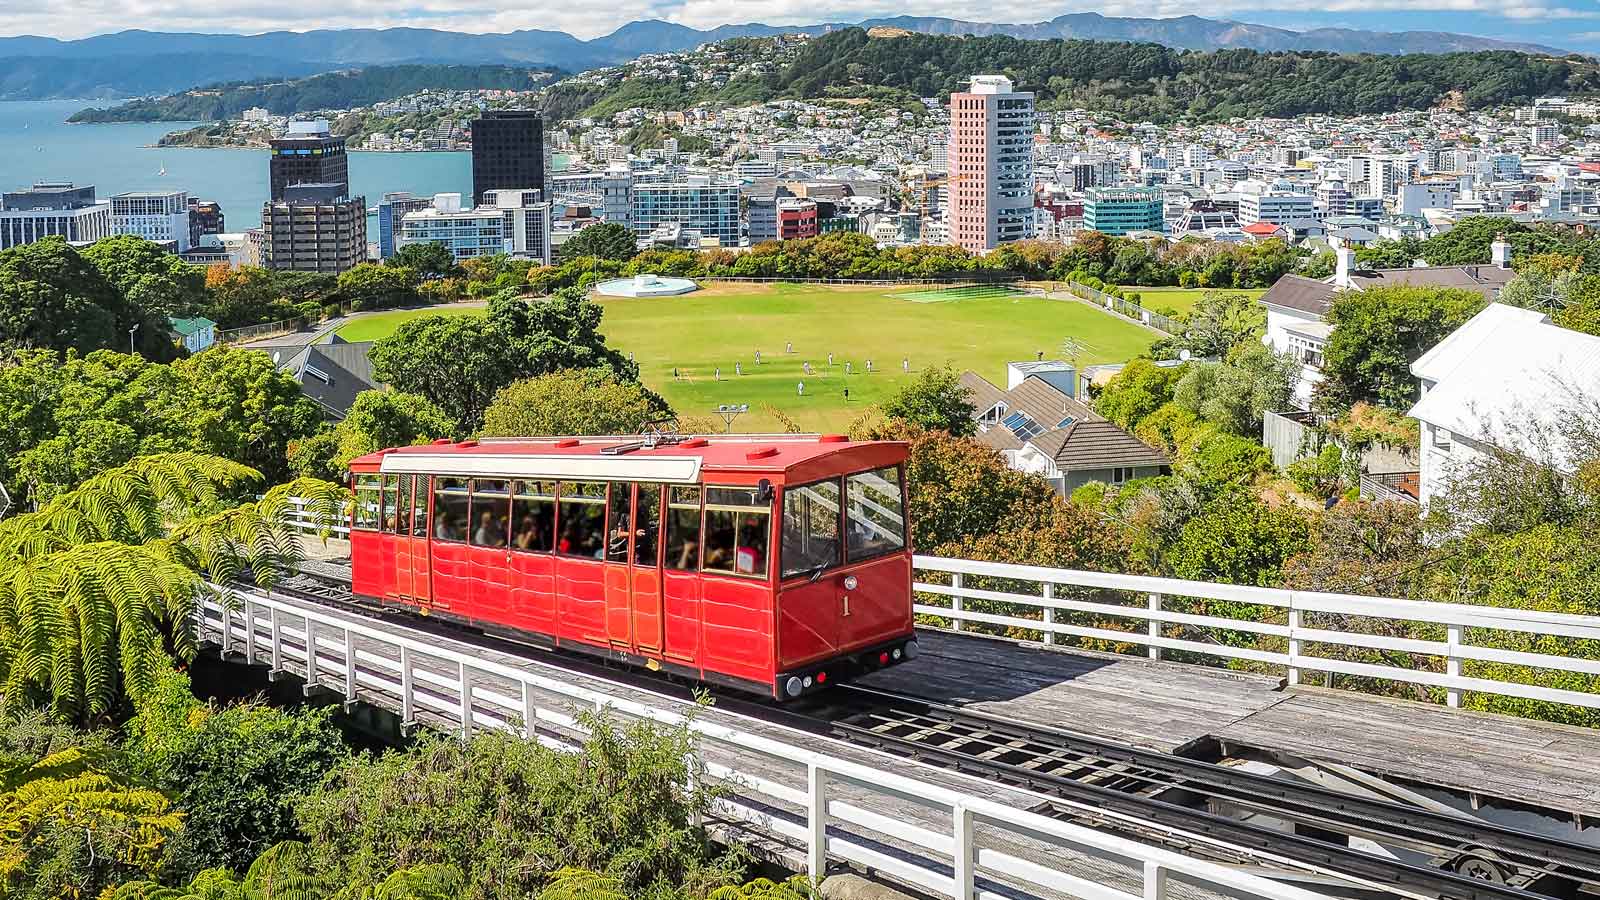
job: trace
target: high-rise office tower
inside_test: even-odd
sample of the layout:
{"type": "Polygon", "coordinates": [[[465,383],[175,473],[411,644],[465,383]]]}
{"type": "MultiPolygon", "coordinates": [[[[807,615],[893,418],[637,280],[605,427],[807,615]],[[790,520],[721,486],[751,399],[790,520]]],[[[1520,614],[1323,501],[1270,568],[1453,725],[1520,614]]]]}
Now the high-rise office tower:
{"type": "Polygon", "coordinates": [[[485,192],[501,189],[532,189],[547,190],[542,118],[541,113],[535,110],[490,110],[471,123],[473,194],[474,204],[483,204],[485,192]]]}
{"type": "Polygon", "coordinates": [[[951,94],[951,123],[948,156],[949,180],[949,233],[952,242],[974,252],[988,251],[1002,243],[1028,237],[1033,214],[1033,171],[1034,93],[1014,91],[1011,79],[996,75],[973,76],[969,91],[951,94]]]}
{"type": "Polygon", "coordinates": [[[284,200],[286,188],[296,184],[340,185],[342,194],[349,194],[348,167],[344,138],[331,135],[327,120],[290,122],[287,135],[270,140],[270,200],[277,201],[284,200]]]}

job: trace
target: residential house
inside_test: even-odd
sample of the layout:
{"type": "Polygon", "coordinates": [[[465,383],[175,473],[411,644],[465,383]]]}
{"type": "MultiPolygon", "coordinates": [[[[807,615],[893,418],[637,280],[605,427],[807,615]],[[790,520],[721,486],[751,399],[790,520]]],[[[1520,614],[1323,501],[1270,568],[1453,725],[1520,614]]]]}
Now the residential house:
{"type": "Polygon", "coordinates": [[[1409,268],[1365,270],[1356,268],[1353,249],[1343,245],[1335,246],[1336,272],[1327,279],[1317,280],[1291,274],[1282,277],[1258,300],[1267,310],[1267,329],[1262,341],[1277,351],[1293,355],[1303,366],[1295,390],[1294,402],[1302,409],[1308,409],[1314,389],[1322,380],[1322,356],[1333,327],[1326,322],[1326,315],[1336,295],[1343,290],[1365,290],[1375,287],[1402,285],[1460,288],[1480,292],[1489,300],[1497,299],[1501,290],[1515,275],[1510,266],[1509,246],[1500,240],[1495,243],[1493,265],[1440,266],[1418,266],[1409,268]]]}
{"type": "Polygon", "coordinates": [[[178,343],[191,353],[200,353],[215,343],[216,327],[217,323],[204,317],[169,317],[169,331],[178,343]]]}
{"type": "Polygon", "coordinates": [[[276,368],[299,381],[305,395],[316,403],[330,421],[342,421],[358,395],[365,391],[386,389],[373,375],[369,355],[373,342],[345,342],[337,339],[333,343],[299,344],[255,347],[271,355],[276,368]]]}
{"type": "Polygon", "coordinates": [[[1093,480],[1117,485],[1131,480],[1170,473],[1170,460],[1163,453],[1147,445],[1099,415],[1068,393],[1073,377],[1051,381],[1037,374],[1026,375],[1015,386],[1004,390],[969,370],[960,378],[975,408],[979,429],[977,440],[1002,454],[1013,469],[1043,476],[1063,495],[1093,480]]]}
{"type": "Polygon", "coordinates": [[[1410,370],[1419,380],[1422,396],[1408,413],[1421,423],[1420,498],[1424,505],[1444,490],[1456,472],[1496,450],[1512,452],[1570,473],[1579,462],[1561,433],[1561,423],[1571,415],[1591,413],[1600,406],[1600,338],[1554,325],[1544,313],[1496,303],[1490,305],[1413,363],[1410,370]]]}

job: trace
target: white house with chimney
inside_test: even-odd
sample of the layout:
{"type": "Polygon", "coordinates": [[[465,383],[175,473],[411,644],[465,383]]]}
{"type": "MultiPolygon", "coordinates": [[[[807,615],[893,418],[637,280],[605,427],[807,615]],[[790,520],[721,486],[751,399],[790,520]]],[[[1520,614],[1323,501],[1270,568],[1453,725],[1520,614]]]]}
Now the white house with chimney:
{"type": "Polygon", "coordinates": [[[1267,310],[1267,329],[1262,341],[1276,351],[1292,355],[1302,365],[1293,400],[1300,409],[1309,409],[1315,387],[1323,380],[1322,368],[1323,354],[1333,327],[1326,322],[1326,314],[1338,292],[1401,284],[1476,290],[1492,301],[1513,277],[1510,246],[1501,236],[1491,244],[1491,265],[1429,266],[1420,263],[1410,268],[1388,269],[1361,269],[1355,264],[1355,249],[1342,241],[1335,245],[1336,271],[1330,278],[1318,280],[1291,274],[1282,277],[1258,300],[1267,310]]]}
{"type": "Polygon", "coordinates": [[[1425,508],[1432,497],[1439,495],[1462,468],[1500,448],[1566,471],[1572,471],[1578,462],[1561,434],[1561,421],[1573,415],[1590,414],[1600,406],[1600,338],[1554,325],[1544,313],[1494,302],[1413,363],[1410,369],[1420,382],[1421,397],[1408,413],[1421,424],[1420,499],[1425,508]]]}

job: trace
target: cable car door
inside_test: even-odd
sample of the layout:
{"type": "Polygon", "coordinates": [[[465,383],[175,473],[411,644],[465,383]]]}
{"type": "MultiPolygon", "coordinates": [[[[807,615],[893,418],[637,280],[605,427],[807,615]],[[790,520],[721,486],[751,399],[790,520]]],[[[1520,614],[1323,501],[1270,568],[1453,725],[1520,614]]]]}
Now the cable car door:
{"type": "Polygon", "coordinates": [[[411,566],[410,597],[426,605],[431,602],[431,582],[429,562],[430,556],[428,541],[430,522],[431,477],[424,475],[413,476],[414,484],[412,498],[411,523],[411,537],[408,543],[411,566]]]}
{"type": "Polygon", "coordinates": [[[638,484],[635,496],[635,528],[633,536],[633,552],[630,576],[632,620],[634,643],[638,653],[657,657],[662,651],[664,629],[662,579],[660,564],[660,546],[663,486],[656,484],[638,484]]]}

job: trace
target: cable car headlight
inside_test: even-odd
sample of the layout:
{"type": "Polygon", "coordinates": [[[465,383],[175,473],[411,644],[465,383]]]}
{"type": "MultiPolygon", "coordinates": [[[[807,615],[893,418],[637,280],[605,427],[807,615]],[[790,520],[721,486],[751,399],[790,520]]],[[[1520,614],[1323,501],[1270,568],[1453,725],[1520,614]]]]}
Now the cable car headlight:
{"type": "Polygon", "coordinates": [[[858,583],[856,576],[852,575],[847,575],[843,580],[843,587],[847,590],[852,591],[856,590],[858,583]]]}

